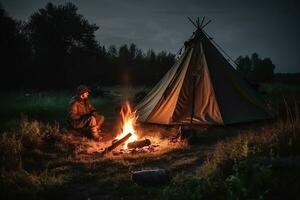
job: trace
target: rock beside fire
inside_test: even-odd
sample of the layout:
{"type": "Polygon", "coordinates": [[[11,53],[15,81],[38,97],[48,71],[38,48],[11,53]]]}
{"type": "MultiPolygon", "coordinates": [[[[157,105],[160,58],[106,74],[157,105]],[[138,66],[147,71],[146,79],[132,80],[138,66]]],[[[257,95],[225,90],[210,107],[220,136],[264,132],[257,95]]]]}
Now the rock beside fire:
{"type": "Polygon", "coordinates": [[[168,171],[165,169],[153,169],[149,170],[144,170],[136,171],[132,172],[131,180],[140,185],[147,186],[152,186],[161,185],[165,184],[169,182],[171,178],[169,171],[168,171]]]}
{"type": "Polygon", "coordinates": [[[151,145],[151,141],[148,139],[140,139],[142,140],[137,140],[133,142],[128,143],[127,147],[130,149],[141,148],[145,146],[147,146],[151,145]]]}

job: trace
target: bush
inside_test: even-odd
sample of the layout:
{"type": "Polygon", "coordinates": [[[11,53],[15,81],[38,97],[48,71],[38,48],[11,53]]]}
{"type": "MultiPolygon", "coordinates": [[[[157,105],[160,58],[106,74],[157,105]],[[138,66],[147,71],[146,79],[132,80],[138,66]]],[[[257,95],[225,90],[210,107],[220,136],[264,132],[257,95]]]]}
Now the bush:
{"type": "Polygon", "coordinates": [[[23,145],[28,148],[32,148],[40,145],[41,144],[42,128],[43,124],[35,120],[31,121],[29,121],[27,117],[22,117],[20,121],[19,129],[18,132],[19,134],[23,145]]]}
{"type": "Polygon", "coordinates": [[[23,116],[20,121],[19,124],[14,133],[4,133],[0,135],[0,162],[1,166],[0,193],[0,199],[52,199],[57,197],[57,195],[61,197],[61,191],[64,180],[64,177],[49,173],[44,160],[49,162],[49,158],[45,159],[50,149],[52,151],[55,144],[61,141],[62,137],[60,127],[58,123],[52,125],[48,124],[45,124],[35,120],[30,120],[26,117],[23,116]],[[39,166],[39,170],[36,170],[36,166],[39,166]],[[43,152],[46,148],[47,152],[43,152]],[[26,167],[28,165],[31,167],[26,167]]]}
{"type": "Polygon", "coordinates": [[[30,120],[26,117],[22,116],[19,125],[18,129],[16,130],[18,137],[20,137],[21,141],[24,146],[25,147],[30,149],[35,148],[41,147],[42,145],[47,146],[53,147],[54,146],[56,142],[60,142],[62,138],[61,129],[59,123],[55,122],[54,124],[47,124],[40,122],[36,120],[30,120]]]}
{"type": "Polygon", "coordinates": [[[0,159],[1,157],[0,163],[1,169],[1,173],[5,170],[13,170],[20,169],[22,166],[22,160],[21,156],[22,150],[22,144],[20,140],[15,136],[17,135],[12,134],[2,133],[0,139],[0,159]]]}
{"type": "Polygon", "coordinates": [[[44,125],[43,130],[43,139],[45,143],[45,147],[46,146],[50,148],[55,148],[57,143],[60,143],[62,140],[62,131],[60,127],[59,123],[55,122],[55,123],[51,125],[49,124],[44,125]]]}

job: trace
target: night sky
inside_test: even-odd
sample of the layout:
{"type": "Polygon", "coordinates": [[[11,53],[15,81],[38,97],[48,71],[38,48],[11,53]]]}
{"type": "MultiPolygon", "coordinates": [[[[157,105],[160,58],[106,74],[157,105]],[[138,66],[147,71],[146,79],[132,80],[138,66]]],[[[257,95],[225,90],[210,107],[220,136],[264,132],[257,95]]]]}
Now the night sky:
{"type": "MultiPolygon", "coordinates": [[[[248,55],[256,52],[262,57],[270,57],[276,66],[276,72],[287,72],[289,73],[300,72],[300,1],[292,0],[253,0],[249,1],[211,0],[204,1],[198,0],[87,0],[73,0],[67,2],[72,2],[79,7],[79,13],[84,15],[88,19],[90,23],[96,23],[100,28],[96,33],[97,40],[103,45],[108,46],[113,44],[118,46],[124,44],[134,43],[140,48],[145,51],[151,48],[157,52],[164,50],[169,52],[176,53],[182,46],[184,41],[188,39],[194,30],[193,26],[187,19],[188,16],[195,19],[198,15],[201,19],[204,16],[212,21],[205,29],[224,50],[234,59],[241,55],[248,55]]],[[[4,8],[12,17],[22,20],[27,20],[30,15],[39,8],[44,7],[49,0],[0,0],[1,3],[4,8]]],[[[67,1],[52,0],[54,4],[63,3],[67,1]]]]}

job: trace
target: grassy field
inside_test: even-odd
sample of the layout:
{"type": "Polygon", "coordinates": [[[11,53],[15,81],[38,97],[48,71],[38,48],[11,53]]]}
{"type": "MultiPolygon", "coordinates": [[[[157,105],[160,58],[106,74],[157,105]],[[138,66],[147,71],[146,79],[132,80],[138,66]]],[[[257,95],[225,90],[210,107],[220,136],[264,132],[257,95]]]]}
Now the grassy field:
{"type": "Polygon", "coordinates": [[[65,92],[13,92],[4,95],[0,102],[1,119],[0,158],[1,166],[0,195],[1,199],[114,199],[289,199],[296,199],[300,189],[300,126],[298,106],[300,102],[300,87],[280,84],[265,84],[260,89],[266,99],[272,106],[277,114],[277,118],[271,121],[222,127],[201,127],[194,129],[190,137],[184,141],[171,144],[166,136],[175,133],[178,127],[170,127],[152,126],[140,124],[138,128],[148,137],[155,135],[162,147],[160,151],[143,154],[112,155],[100,156],[98,151],[108,144],[113,136],[109,134],[114,125],[118,110],[118,102],[127,97],[132,97],[134,93],[143,88],[135,88],[126,93],[122,88],[106,88],[107,94],[103,96],[91,98],[98,110],[106,116],[106,124],[107,140],[101,143],[71,133],[67,130],[66,117],[71,93],[65,92]],[[162,168],[170,170],[172,179],[168,184],[152,187],[141,186],[131,181],[131,170],[162,168]]]}
{"type": "MultiPolygon", "coordinates": [[[[59,92],[55,91],[40,92],[34,91],[27,92],[21,91],[13,91],[15,92],[5,93],[0,100],[0,131],[3,132],[11,129],[17,125],[22,115],[26,115],[27,117],[44,122],[52,122],[56,121],[65,126],[67,122],[67,118],[69,102],[73,94],[68,91],[59,92]]],[[[94,105],[109,121],[116,116],[119,111],[118,104],[121,101],[125,99],[130,99],[135,93],[144,89],[144,87],[126,88],[115,86],[117,87],[107,87],[103,88],[103,95],[91,95],[91,100],[94,105]]]]}
{"type": "MultiPolygon", "coordinates": [[[[29,93],[15,92],[4,95],[5,97],[1,99],[1,123],[0,125],[2,129],[8,129],[15,125],[15,120],[21,117],[21,115],[25,115],[31,118],[38,119],[45,122],[51,122],[58,121],[61,123],[65,124],[67,118],[68,110],[68,106],[70,99],[72,95],[66,92],[47,92],[29,93]]],[[[101,108],[102,112],[107,115],[111,113],[113,108],[111,105],[114,103],[112,98],[93,98],[92,100],[96,107],[101,108]]]]}

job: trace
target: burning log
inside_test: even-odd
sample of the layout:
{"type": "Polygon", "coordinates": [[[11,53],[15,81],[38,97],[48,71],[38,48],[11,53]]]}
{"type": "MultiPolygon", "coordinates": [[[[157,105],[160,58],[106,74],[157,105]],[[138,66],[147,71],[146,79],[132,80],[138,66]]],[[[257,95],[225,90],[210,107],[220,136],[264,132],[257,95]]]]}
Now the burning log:
{"type": "Polygon", "coordinates": [[[133,181],[140,185],[146,186],[150,186],[161,185],[166,183],[170,181],[171,178],[169,173],[170,172],[165,169],[154,169],[150,170],[144,170],[136,171],[132,172],[132,176],[131,177],[132,181],[133,181]]]}
{"type": "Polygon", "coordinates": [[[127,135],[120,139],[114,142],[108,147],[105,148],[101,153],[101,154],[105,154],[110,152],[117,147],[125,142],[130,138],[132,134],[130,133],[127,134],[127,135]]]}
{"type": "Polygon", "coordinates": [[[127,145],[129,149],[142,148],[142,147],[151,145],[151,141],[148,139],[144,139],[140,140],[137,140],[133,142],[128,143],[128,145],[127,145]]]}

